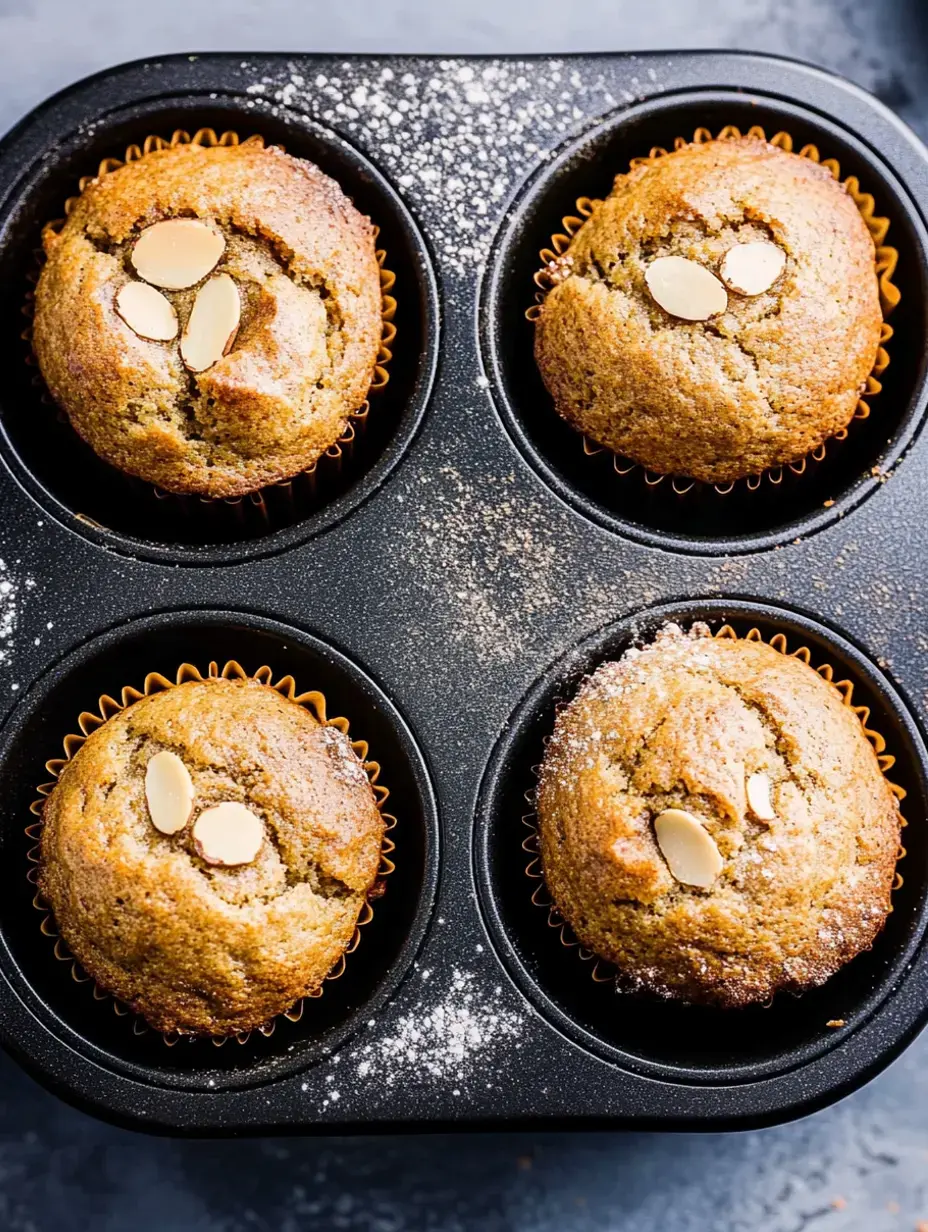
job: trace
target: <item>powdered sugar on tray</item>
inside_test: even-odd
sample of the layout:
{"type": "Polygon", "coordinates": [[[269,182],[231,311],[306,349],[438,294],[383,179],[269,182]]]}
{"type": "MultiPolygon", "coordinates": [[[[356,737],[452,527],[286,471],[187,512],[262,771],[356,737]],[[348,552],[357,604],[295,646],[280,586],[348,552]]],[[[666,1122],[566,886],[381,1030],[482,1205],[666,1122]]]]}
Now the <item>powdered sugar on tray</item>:
{"type": "Polygon", "coordinates": [[[507,661],[516,656],[531,616],[551,605],[548,581],[560,572],[558,558],[550,536],[540,522],[539,511],[530,509],[511,483],[498,483],[493,497],[466,480],[455,466],[447,465],[422,473],[403,545],[430,591],[439,595],[457,641],[474,642],[485,654],[507,661]]]}
{"type": "MultiPolygon", "coordinates": [[[[445,993],[421,997],[410,1011],[394,1021],[388,1034],[357,1049],[352,1059],[358,1079],[371,1076],[388,1086],[427,1077],[462,1083],[478,1074],[485,1075],[493,1071],[486,1064],[491,1053],[496,1064],[500,1047],[516,1044],[521,1034],[523,1020],[521,1015],[495,1004],[501,993],[500,987],[487,994],[473,972],[454,968],[445,993]]],[[[430,972],[420,971],[423,982],[428,983],[430,972]]]]}
{"type": "MultiPolygon", "coordinates": [[[[449,1087],[456,1097],[478,1082],[482,1088],[492,1087],[504,1052],[519,1047],[526,1016],[502,1005],[502,987],[488,988],[475,971],[454,967],[447,976],[438,976],[429,969],[419,968],[417,974],[423,990],[409,1010],[395,1019],[390,1019],[387,1033],[336,1054],[325,1080],[324,1108],[351,1094],[362,1094],[369,1101],[371,1089],[380,1090],[400,1085],[418,1088],[435,1080],[449,1087]]],[[[368,1025],[372,1029],[379,1025],[374,1019],[368,1025]]]]}
{"type": "Polygon", "coordinates": [[[34,587],[35,583],[31,577],[18,579],[4,560],[0,559],[0,666],[11,664],[14,646],[14,639],[19,620],[20,607],[23,594],[34,587]]]}
{"type": "Polygon", "coordinates": [[[583,589],[571,588],[572,555],[583,550],[573,523],[523,491],[512,474],[468,477],[458,467],[437,459],[394,497],[406,510],[394,547],[413,568],[402,571],[411,578],[408,610],[417,612],[427,600],[431,623],[428,635],[434,641],[434,622],[439,621],[445,634],[486,667],[510,663],[526,655],[548,621],[557,620],[569,593],[573,626],[604,622],[621,603],[641,605],[657,597],[658,591],[650,574],[616,565],[613,576],[605,582],[592,579],[583,589]]]}
{"type": "Polygon", "coordinates": [[[345,61],[307,78],[292,64],[282,77],[264,77],[247,88],[257,104],[303,111],[351,136],[382,165],[400,187],[429,216],[429,232],[445,265],[462,275],[483,264],[502,203],[522,177],[585,120],[659,89],[655,68],[642,69],[642,81],[633,75],[627,83],[632,89],[615,87],[603,74],[583,76],[561,60],[465,62],[447,59],[434,62],[429,75],[398,71],[378,61],[345,61]]]}

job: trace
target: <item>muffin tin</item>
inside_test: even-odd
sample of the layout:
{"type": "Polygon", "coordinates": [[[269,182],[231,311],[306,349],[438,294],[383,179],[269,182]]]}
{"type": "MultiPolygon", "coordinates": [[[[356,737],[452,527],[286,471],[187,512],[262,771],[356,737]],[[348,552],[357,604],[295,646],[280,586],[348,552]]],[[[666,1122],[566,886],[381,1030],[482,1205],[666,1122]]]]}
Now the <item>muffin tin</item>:
{"type": "Polygon", "coordinates": [[[746,54],[658,54],[519,59],[205,55],[134,64],[97,75],[43,104],[4,138],[0,160],[0,337],[5,377],[0,397],[0,561],[0,694],[6,715],[0,738],[5,804],[0,840],[0,1033],[9,1050],[62,1097],[123,1123],[184,1133],[298,1132],[457,1127],[744,1126],[783,1120],[831,1102],[879,1071],[913,1038],[928,1016],[928,755],[924,746],[928,668],[921,576],[927,567],[925,462],[928,152],[883,105],[848,83],[799,64],[746,54]],[[892,917],[876,945],[818,991],[729,1014],[633,999],[597,981],[532,903],[522,820],[553,708],[585,672],[668,619],[759,628],[834,664],[887,740],[909,823],[892,917]],[[227,507],[159,501],[95,460],[56,415],[29,365],[21,312],[41,228],[98,162],[148,135],[208,127],[260,133],[331,172],[380,227],[399,306],[391,377],[359,446],[298,508],[283,497],[262,522],[227,507]],[[80,710],[150,672],[230,658],[294,675],[301,689],[320,688],[381,763],[396,818],[396,871],[344,974],[294,1022],[245,1044],[165,1043],[74,982],[40,930],[27,877],[29,802],[80,710]],[[763,491],[692,499],[601,466],[552,412],[534,368],[526,319],[539,252],[579,195],[601,194],[629,159],[703,126],[782,129],[834,156],[875,195],[900,256],[891,364],[871,415],[811,473],[763,491]],[[438,192],[428,164],[459,183],[438,192]],[[422,126],[415,149],[401,135],[410,122],[422,126]]]}

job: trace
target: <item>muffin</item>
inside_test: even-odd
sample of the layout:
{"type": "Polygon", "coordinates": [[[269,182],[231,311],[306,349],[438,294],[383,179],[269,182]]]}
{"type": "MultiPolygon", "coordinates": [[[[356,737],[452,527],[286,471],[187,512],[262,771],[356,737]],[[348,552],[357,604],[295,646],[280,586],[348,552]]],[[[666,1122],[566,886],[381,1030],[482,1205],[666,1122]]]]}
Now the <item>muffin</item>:
{"type": "Polygon", "coordinates": [[[105,461],[168,492],[232,498],[293,476],[312,465],[344,432],[348,416],[363,404],[373,378],[382,331],[380,281],[373,228],[333,181],[312,164],[256,143],[208,147],[192,143],[154,151],[94,180],[76,200],[60,232],[47,227],[43,239],[47,257],[36,288],[33,345],[47,387],[77,431],[105,461]]]}
{"type": "Polygon", "coordinates": [[[622,174],[547,272],[553,284],[537,315],[535,350],[538,366],[559,414],[588,438],[656,473],[722,484],[803,458],[847,425],[877,357],[882,322],[873,238],[854,200],[826,167],[752,137],[692,143],[622,174]]]}
{"type": "Polygon", "coordinates": [[[255,1029],[317,990],[352,941],[359,914],[376,887],[384,825],[366,774],[347,737],[269,687],[253,681],[206,678],[144,697],[97,728],[66,764],[43,809],[38,886],[70,951],[100,987],[128,1004],[159,1031],[218,1036],[255,1029]]]}
{"type": "Polygon", "coordinates": [[[871,946],[890,910],[901,823],[897,802],[859,720],[834,688],[803,662],[756,641],[715,639],[698,624],[688,635],[670,625],[652,644],[601,666],[560,713],[540,771],[537,812],[543,873],[554,903],[582,944],[617,967],[620,986],[689,1002],[731,1007],[767,1001],[781,988],[797,992],[822,983],[857,954],[871,946]]]}

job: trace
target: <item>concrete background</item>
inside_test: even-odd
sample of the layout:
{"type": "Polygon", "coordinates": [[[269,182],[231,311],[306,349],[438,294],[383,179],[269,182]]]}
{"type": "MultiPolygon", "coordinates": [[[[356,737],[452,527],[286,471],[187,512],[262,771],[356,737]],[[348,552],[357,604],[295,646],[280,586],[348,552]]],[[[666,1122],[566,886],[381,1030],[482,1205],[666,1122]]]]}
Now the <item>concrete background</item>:
{"type": "MultiPolygon", "coordinates": [[[[616,1230],[627,1232],[914,1232],[928,1217],[928,1036],[869,1087],[843,1103],[800,1124],[745,1135],[574,1135],[179,1142],[137,1136],[93,1121],[44,1093],[9,1060],[0,1056],[0,1228],[14,1232],[132,1229],[136,1232],[294,1232],[299,1228],[381,1232],[525,1229],[529,1232],[616,1230]]],[[[928,138],[928,4],[923,0],[590,0],[578,5],[550,0],[341,1],[337,4],[280,0],[160,0],[142,6],[117,0],[0,0],[0,128],[5,129],[42,98],[80,76],[124,59],[193,50],[544,51],[719,47],[762,50],[816,61],[870,88],[928,138]]]]}

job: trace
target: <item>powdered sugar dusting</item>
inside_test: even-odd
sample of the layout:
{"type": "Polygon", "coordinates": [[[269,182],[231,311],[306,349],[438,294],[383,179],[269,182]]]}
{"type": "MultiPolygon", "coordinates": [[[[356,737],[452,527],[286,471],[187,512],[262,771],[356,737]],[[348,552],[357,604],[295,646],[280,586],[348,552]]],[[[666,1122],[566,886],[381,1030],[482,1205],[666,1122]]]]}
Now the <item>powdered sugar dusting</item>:
{"type": "Polygon", "coordinates": [[[419,610],[425,597],[432,624],[438,620],[449,637],[485,666],[517,662],[532,646],[546,620],[555,618],[569,593],[575,625],[604,621],[622,604],[649,602],[658,595],[654,580],[638,571],[618,567],[607,581],[590,580],[579,592],[573,585],[572,552],[581,550],[573,524],[554,515],[546,504],[525,494],[512,476],[468,477],[455,464],[436,462],[422,470],[415,483],[395,498],[407,507],[395,547],[412,567],[403,571],[423,593],[410,598],[410,610],[419,610]]]}
{"type": "MultiPolygon", "coordinates": [[[[332,1057],[324,1081],[323,1109],[343,1100],[362,1101],[368,1108],[392,1087],[416,1093],[418,1099],[437,1085],[457,1097],[479,1090],[493,1089],[504,1066],[505,1058],[520,1047],[527,1015],[506,1005],[502,986],[492,986],[477,969],[457,965],[442,973],[416,966],[419,989],[411,1006],[400,1015],[371,1020],[367,1025],[372,1037],[341,1050],[332,1057]]],[[[309,1091],[309,1083],[302,1084],[302,1091],[309,1091]]],[[[476,946],[479,955],[484,947],[476,946]]]]}
{"type": "Polygon", "coordinates": [[[23,594],[33,588],[35,584],[31,577],[17,578],[4,560],[0,559],[0,666],[11,664],[14,648],[14,640],[19,621],[20,608],[23,594]]]}
{"type": "Polygon", "coordinates": [[[686,631],[676,622],[668,622],[658,629],[649,643],[642,646],[633,644],[626,649],[620,659],[602,664],[593,675],[587,678],[581,691],[583,695],[591,694],[603,699],[616,700],[648,683],[656,706],[666,700],[666,688],[661,685],[661,678],[671,678],[682,671],[693,674],[711,674],[716,660],[706,646],[713,640],[711,630],[705,622],[695,621],[686,631]],[[661,676],[655,678],[651,670],[654,659],[661,665],[661,676]]]}
{"type": "Polygon", "coordinates": [[[329,762],[337,778],[350,785],[366,781],[367,776],[360,760],[351,745],[349,737],[333,726],[325,726],[321,733],[329,758],[329,762]]]}
{"type": "Polygon", "coordinates": [[[474,972],[455,967],[443,992],[433,991],[430,984],[431,972],[422,969],[419,974],[427,990],[406,1013],[391,1022],[388,1033],[355,1049],[344,1063],[361,1080],[371,1078],[388,1087],[401,1083],[414,1083],[437,1079],[463,1085],[479,1076],[484,1083],[496,1071],[501,1050],[518,1046],[523,1026],[523,1015],[500,1005],[501,988],[487,989],[474,972]]]}
{"type": "MultiPolygon", "coordinates": [[[[650,706],[657,717],[670,702],[669,683],[682,674],[712,674],[714,658],[708,647],[714,641],[708,624],[696,620],[687,630],[674,622],[667,622],[643,645],[632,643],[619,658],[601,663],[593,673],[585,677],[572,702],[559,710],[543,771],[545,779],[555,779],[563,789],[573,790],[578,770],[593,771],[605,746],[616,739],[618,733],[612,726],[618,712],[614,703],[628,702],[643,686],[647,686],[650,706]],[[611,721],[606,728],[574,723],[573,717],[591,701],[608,704],[603,716],[611,721]],[[653,670],[657,659],[658,671],[653,670]]],[[[602,713],[602,707],[597,705],[595,713],[602,713]]]]}
{"type": "MultiPolygon", "coordinates": [[[[603,73],[584,74],[560,60],[491,60],[477,64],[444,58],[433,63],[428,74],[397,71],[380,61],[345,61],[307,78],[292,64],[283,77],[265,77],[247,87],[255,102],[301,110],[353,136],[393,177],[401,190],[429,215],[429,233],[444,263],[462,276],[483,264],[502,205],[514,185],[584,120],[640,97],[636,76],[627,83],[636,89],[614,86],[603,73]]],[[[653,68],[646,83],[650,93],[659,88],[653,68]]]]}
{"type": "Polygon", "coordinates": [[[410,519],[403,546],[415,556],[426,581],[442,595],[457,640],[470,640],[476,632],[476,643],[483,652],[507,660],[516,656],[521,638],[519,629],[550,602],[546,580],[558,571],[558,559],[549,535],[539,532],[538,519],[508,484],[501,484],[493,501],[451,465],[443,465],[436,471],[423,472],[415,506],[416,517],[410,519]],[[506,588],[506,603],[496,601],[501,584],[506,588]]]}

